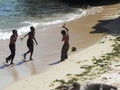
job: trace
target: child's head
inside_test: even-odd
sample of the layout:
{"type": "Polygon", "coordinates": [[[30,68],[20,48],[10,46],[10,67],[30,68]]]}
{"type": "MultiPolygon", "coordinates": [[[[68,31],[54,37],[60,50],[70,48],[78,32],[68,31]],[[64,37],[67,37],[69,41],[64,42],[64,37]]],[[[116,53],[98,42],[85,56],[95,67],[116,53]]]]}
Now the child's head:
{"type": "Polygon", "coordinates": [[[61,33],[62,35],[66,35],[66,31],[64,30],[62,30],[61,33]]]}
{"type": "Polygon", "coordinates": [[[15,29],[13,29],[12,32],[13,34],[17,34],[17,30],[15,29]]]}
{"type": "Polygon", "coordinates": [[[35,29],[32,25],[30,28],[31,32],[34,32],[35,30],[35,29]]]}

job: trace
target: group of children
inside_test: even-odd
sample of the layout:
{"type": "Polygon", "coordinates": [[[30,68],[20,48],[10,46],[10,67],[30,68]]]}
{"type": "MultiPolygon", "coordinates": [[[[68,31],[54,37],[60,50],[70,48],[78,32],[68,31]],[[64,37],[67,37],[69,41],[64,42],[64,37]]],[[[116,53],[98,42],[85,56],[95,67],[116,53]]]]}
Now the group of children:
{"type": "MultiPolygon", "coordinates": [[[[26,59],[26,56],[29,52],[30,54],[30,60],[32,60],[33,50],[34,52],[34,41],[35,41],[37,45],[38,45],[38,44],[35,37],[35,29],[32,25],[30,28],[31,31],[28,33],[22,38],[20,39],[23,40],[27,35],[28,37],[27,42],[27,46],[29,50],[24,54],[24,59],[26,59]]],[[[12,34],[10,38],[9,48],[11,52],[11,54],[6,58],[6,62],[7,64],[10,60],[10,64],[14,64],[13,61],[15,56],[16,46],[15,44],[18,36],[17,32],[18,31],[14,29],[13,31],[12,29],[12,34]]]]}
{"type": "MultiPolygon", "coordinates": [[[[23,57],[24,55],[24,59],[26,59],[26,55],[30,53],[30,57],[29,60],[30,60],[34,59],[32,57],[34,49],[34,42],[35,42],[37,46],[38,44],[38,43],[35,37],[35,29],[32,25],[30,28],[31,31],[29,32],[22,38],[20,39],[22,40],[27,36],[28,36],[27,43],[28,51],[25,53],[24,53],[23,57]]],[[[64,42],[61,52],[61,60],[59,61],[63,61],[68,58],[68,54],[67,53],[69,49],[69,37],[68,30],[69,32],[68,28],[66,28],[65,23],[62,27],[62,28],[66,29],[64,30],[61,31],[62,37],[63,35],[62,41],[64,41],[64,42]]],[[[12,29],[12,36],[11,34],[10,39],[9,47],[11,54],[6,58],[6,62],[7,64],[10,60],[10,65],[15,63],[13,63],[13,62],[15,55],[16,47],[16,43],[15,45],[18,36],[17,31],[15,28],[13,31],[12,29]]]]}

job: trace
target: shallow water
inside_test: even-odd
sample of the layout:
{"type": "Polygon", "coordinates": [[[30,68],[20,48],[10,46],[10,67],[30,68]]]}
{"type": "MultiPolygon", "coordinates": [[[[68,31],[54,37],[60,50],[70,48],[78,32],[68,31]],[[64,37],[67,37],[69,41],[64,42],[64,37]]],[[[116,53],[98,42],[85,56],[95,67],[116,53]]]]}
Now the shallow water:
{"type": "Polygon", "coordinates": [[[60,3],[54,2],[50,0],[0,0],[0,39],[5,39],[9,38],[10,34],[10,31],[15,28],[19,31],[19,35],[21,35],[21,34],[29,31],[28,27],[31,25],[36,26],[40,25],[41,29],[42,28],[47,25],[60,23],[65,21],[69,20],[82,16],[82,15],[84,11],[82,9],[78,8],[72,8],[66,5],[60,3]]]}

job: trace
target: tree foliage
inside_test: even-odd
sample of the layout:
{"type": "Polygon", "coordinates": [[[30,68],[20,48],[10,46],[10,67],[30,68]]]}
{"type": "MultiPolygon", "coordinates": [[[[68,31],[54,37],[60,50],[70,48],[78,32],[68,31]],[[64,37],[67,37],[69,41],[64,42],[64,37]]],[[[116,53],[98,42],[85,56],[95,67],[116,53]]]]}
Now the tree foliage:
{"type": "Polygon", "coordinates": [[[72,4],[79,5],[88,4],[95,5],[98,4],[96,5],[101,4],[109,4],[116,3],[120,2],[120,0],[59,0],[60,2],[64,2],[68,4],[72,4]]]}

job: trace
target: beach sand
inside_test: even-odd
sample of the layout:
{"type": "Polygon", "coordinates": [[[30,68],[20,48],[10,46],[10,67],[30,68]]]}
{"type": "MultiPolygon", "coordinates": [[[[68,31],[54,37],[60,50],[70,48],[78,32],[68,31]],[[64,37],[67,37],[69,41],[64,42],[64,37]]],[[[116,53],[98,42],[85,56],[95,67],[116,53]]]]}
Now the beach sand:
{"type": "MultiPolygon", "coordinates": [[[[35,60],[29,62],[23,63],[22,61],[22,57],[21,55],[27,50],[26,45],[26,40],[20,41],[20,38],[23,36],[18,37],[17,45],[16,58],[17,59],[13,61],[17,64],[13,67],[1,67],[0,78],[5,82],[1,82],[2,86],[3,84],[2,90],[5,88],[4,90],[50,90],[50,89],[55,87],[56,86],[50,87],[49,86],[54,80],[59,79],[67,79],[66,74],[75,74],[79,73],[83,71],[79,66],[91,64],[91,58],[93,58],[93,56],[98,57],[106,53],[111,52],[112,48],[112,46],[111,48],[112,42],[108,40],[115,37],[109,36],[105,36],[106,32],[100,31],[99,30],[103,24],[105,25],[107,23],[103,23],[103,22],[107,20],[116,18],[118,14],[120,11],[119,6],[120,4],[116,4],[114,5],[105,6],[102,12],[98,13],[94,15],[88,15],[78,19],[69,22],[65,22],[68,24],[66,25],[69,29],[70,39],[70,47],[77,47],[78,51],[73,53],[69,50],[70,57],[69,55],[69,59],[64,62],[59,63],[60,57],[60,52],[62,45],[61,39],[62,37],[60,33],[62,24],[55,25],[46,27],[46,29],[42,30],[42,31],[37,28],[36,35],[39,45],[35,47],[35,51],[33,57],[34,55],[35,60]],[[100,42],[105,41],[104,44],[100,42]],[[100,22],[98,21],[102,21],[102,24],[100,22]],[[79,64],[75,62],[80,62],[79,64]],[[100,39],[103,38],[102,40],[100,39]]],[[[5,47],[0,50],[5,52],[0,52],[2,56],[1,57],[2,60],[5,56],[9,54],[8,49],[8,40],[4,40],[6,41],[1,41],[1,47],[5,47]]]]}

